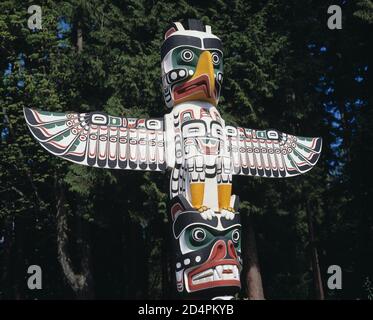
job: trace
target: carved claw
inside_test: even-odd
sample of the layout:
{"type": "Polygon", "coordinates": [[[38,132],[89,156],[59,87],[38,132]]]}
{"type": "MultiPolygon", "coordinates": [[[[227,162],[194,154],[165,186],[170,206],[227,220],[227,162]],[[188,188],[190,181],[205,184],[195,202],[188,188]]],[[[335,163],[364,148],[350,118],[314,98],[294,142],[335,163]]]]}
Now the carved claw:
{"type": "Polygon", "coordinates": [[[201,207],[195,209],[199,212],[200,212],[200,213],[203,218],[203,219],[208,220],[206,219],[211,220],[212,220],[213,215],[214,211],[211,209],[205,206],[199,206],[201,207]]]}
{"type": "Polygon", "coordinates": [[[220,211],[222,216],[229,220],[233,220],[235,215],[235,210],[231,207],[224,207],[223,209],[222,207],[220,211]]]}

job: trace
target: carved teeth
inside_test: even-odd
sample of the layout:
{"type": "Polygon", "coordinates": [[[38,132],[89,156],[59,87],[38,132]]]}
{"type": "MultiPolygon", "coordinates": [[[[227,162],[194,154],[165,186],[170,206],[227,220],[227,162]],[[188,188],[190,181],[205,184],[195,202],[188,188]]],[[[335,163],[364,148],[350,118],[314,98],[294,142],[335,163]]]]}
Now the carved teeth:
{"type": "Polygon", "coordinates": [[[207,270],[202,272],[194,276],[193,275],[193,280],[198,280],[202,278],[208,277],[212,275],[213,275],[213,269],[209,269],[207,270]]]}
{"type": "Polygon", "coordinates": [[[233,271],[233,273],[236,279],[237,278],[238,279],[239,278],[239,274],[238,267],[236,266],[234,266],[233,271]]]}
{"type": "Polygon", "coordinates": [[[214,280],[221,280],[221,277],[217,271],[215,267],[214,272],[214,280]]]}
{"type": "Polygon", "coordinates": [[[182,275],[184,270],[179,270],[181,271],[177,271],[176,274],[176,280],[178,281],[182,281],[182,275]]]}
{"type": "Polygon", "coordinates": [[[219,265],[214,268],[211,268],[200,273],[192,277],[192,282],[194,285],[213,281],[222,280],[239,280],[239,271],[237,266],[235,265],[219,265]]]}
{"type": "Polygon", "coordinates": [[[220,280],[222,278],[223,268],[223,266],[219,265],[214,268],[217,270],[220,280]]]}
{"type": "Polygon", "coordinates": [[[235,277],[233,273],[224,273],[223,276],[223,280],[231,280],[235,279],[235,277]]]}
{"type": "Polygon", "coordinates": [[[183,282],[183,278],[182,277],[184,269],[183,271],[183,269],[181,270],[176,272],[177,288],[177,289],[179,292],[183,291],[184,286],[183,282]]]}

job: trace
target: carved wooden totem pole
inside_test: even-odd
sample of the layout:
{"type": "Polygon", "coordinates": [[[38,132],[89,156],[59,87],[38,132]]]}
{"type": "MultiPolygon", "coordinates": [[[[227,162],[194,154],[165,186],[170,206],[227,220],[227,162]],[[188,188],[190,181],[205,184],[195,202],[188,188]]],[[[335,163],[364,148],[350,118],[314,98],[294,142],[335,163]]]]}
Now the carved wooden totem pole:
{"type": "Polygon", "coordinates": [[[231,298],[240,288],[241,255],[240,238],[241,231],[237,196],[231,195],[232,185],[232,175],[241,175],[280,178],[295,176],[307,172],[316,164],[321,151],[322,139],[299,137],[272,130],[255,130],[226,125],[217,108],[223,77],[223,54],[221,40],[211,32],[211,27],[196,20],[188,20],[188,29],[178,22],[172,23],[166,32],[161,49],[163,94],[166,104],[171,110],[163,119],[141,119],[111,116],[101,112],[81,113],[55,113],[25,108],[24,113],[30,131],[43,147],[53,154],[76,163],[100,168],[160,171],[171,169],[170,188],[170,216],[172,223],[175,274],[177,290],[183,298],[231,298]]]}

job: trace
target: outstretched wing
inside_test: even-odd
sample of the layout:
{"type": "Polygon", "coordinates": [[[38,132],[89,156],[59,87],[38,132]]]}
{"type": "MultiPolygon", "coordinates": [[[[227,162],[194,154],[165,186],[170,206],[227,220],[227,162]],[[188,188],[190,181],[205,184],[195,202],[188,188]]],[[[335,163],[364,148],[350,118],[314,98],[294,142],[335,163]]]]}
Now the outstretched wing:
{"type": "Polygon", "coordinates": [[[314,138],[300,137],[282,133],[276,130],[256,130],[237,127],[227,126],[226,131],[228,143],[228,149],[231,159],[233,174],[278,178],[294,176],[307,172],[315,165],[319,158],[322,146],[322,138],[314,138]]]}
{"type": "Polygon", "coordinates": [[[53,154],[70,161],[80,164],[96,167],[119,169],[162,171],[166,169],[164,132],[163,119],[140,119],[109,116],[102,112],[82,113],[56,113],[24,108],[24,113],[27,124],[31,132],[43,147],[53,154]]]}

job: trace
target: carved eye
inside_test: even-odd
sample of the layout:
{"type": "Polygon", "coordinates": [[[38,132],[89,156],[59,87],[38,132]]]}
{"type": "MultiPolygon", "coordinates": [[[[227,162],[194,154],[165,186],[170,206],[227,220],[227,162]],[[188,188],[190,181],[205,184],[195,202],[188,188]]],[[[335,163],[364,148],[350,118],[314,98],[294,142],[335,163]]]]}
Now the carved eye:
{"type": "Polygon", "coordinates": [[[186,62],[190,62],[194,57],[194,55],[193,51],[189,50],[190,49],[186,49],[181,52],[181,58],[186,62]]]}
{"type": "Polygon", "coordinates": [[[212,136],[218,138],[222,139],[223,135],[223,130],[220,124],[216,122],[213,122],[211,125],[211,132],[212,136]]]}
{"type": "Polygon", "coordinates": [[[221,60],[219,55],[215,52],[213,53],[212,54],[212,60],[214,65],[218,65],[220,63],[220,59],[221,60]]]}
{"type": "Polygon", "coordinates": [[[232,233],[232,240],[236,245],[239,242],[240,238],[240,233],[238,229],[235,229],[232,233]]]}
{"type": "Polygon", "coordinates": [[[202,123],[194,122],[193,120],[193,122],[185,124],[182,129],[183,138],[201,136],[205,135],[206,131],[205,125],[202,123]]]}
{"type": "Polygon", "coordinates": [[[193,240],[197,241],[198,242],[202,242],[206,237],[206,233],[204,229],[200,228],[196,228],[192,230],[192,236],[193,240]]]}
{"type": "Polygon", "coordinates": [[[199,132],[200,130],[200,128],[196,127],[191,127],[193,128],[189,128],[188,132],[191,134],[194,134],[199,132]]]}

